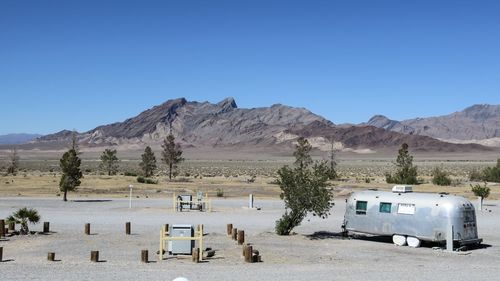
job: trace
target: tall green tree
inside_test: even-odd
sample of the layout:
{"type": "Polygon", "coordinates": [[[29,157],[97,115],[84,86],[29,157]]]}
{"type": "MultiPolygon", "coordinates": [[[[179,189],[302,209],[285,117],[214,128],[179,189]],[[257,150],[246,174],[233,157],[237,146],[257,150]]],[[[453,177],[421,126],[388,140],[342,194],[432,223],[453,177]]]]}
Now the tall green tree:
{"type": "Polygon", "coordinates": [[[117,151],[115,148],[114,150],[110,149],[105,149],[101,155],[100,158],[101,162],[99,168],[100,166],[100,169],[108,174],[108,176],[114,175],[118,172],[119,164],[119,160],[117,156],[117,151]]]}
{"type": "Polygon", "coordinates": [[[149,177],[153,176],[154,173],[157,168],[155,155],[150,146],[147,146],[145,149],[144,154],[140,155],[142,160],[140,164],[140,167],[145,177],[149,177]]]}
{"type": "Polygon", "coordinates": [[[330,140],[330,146],[329,159],[328,163],[329,165],[329,169],[328,176],[329,174],[329,179],[332,180],[336,179],[338,176],[336,169],[337,167],[337,161],[336,156],[337,150],[335,147],[335,142],[333,137],[331,137],[330,140]]]}
{"type": "Polygon", "coordinates": [[[386,179],[387,183],[406,184],[418,184],[417,173],[417,167],[413,165],[413,156],[409,152],[408,148],[410,147],[404,142],[398,152],[398,155],[396,161],[396,167],[397,169],[394,175],[390,174],[386,174],[386,179]]]}
{"type": "Polygon", "coordinates": [[[19,168],[19,162],[20,158],[17,151],[17,148],[13,148],[9,156],[9,161],[10,159],[9,165],[7,169],[7,174],[11,174],[14,176],[16,175],[19,168]]]}
{"type": "Polygon", "coordinates": [[[80,168],[81,164],[81,160],[79,157],[80,154],[75,133],[73,133],[72,144],[69,150],[65,152],[60,160],[60,166],[62,173],[62,175],[59,183],[60,191],[64,193],[63,201],[67,201],[67,192],[76,190],[77,187],[81,184],[80,180],[83,176],[82,172],[80,168]]]}
{"type": "Polygon", "coordinates": [[[183,152],[179,143],[175,143],[175,137],[170,133],[164,141],[162,145],[163,150],[162,153],[162,161],[166,164],[168,168],[169,178],[171,180],[173,176],[175,177],[177,173],[178,164],[185,160],[182,156],[183,152]]]}
{"type": "Polygon", "coordinates": [[[292,230],[301,223],[308,213],[324,218],[328,217],[331,207],[332,193],[327,187],[327,183],[329,176],[329,167],[325,161],[317,161],[313,163],[309,154],[310,146],[306,139],[301,139],[296,146],[296,150],[294,154],[296,158],[295,167],[284,166],[278,172],[278,177],[277,182],[282,190],[280,197],[284,200],[285,206],[285,213],[276,223],[276,232],[280,235],[289,235],[292,230]]]}
{"type": "Polygon", "coordinates": [[[303,137],[299,137],[297,141],[296,148],[293,154],[293,155],[296,159],[295,164],[297,166],[301,169],[303,169],[310,165],[313,162],[309,152],[312,150],[312,147],[307,140],[303,137]]]}

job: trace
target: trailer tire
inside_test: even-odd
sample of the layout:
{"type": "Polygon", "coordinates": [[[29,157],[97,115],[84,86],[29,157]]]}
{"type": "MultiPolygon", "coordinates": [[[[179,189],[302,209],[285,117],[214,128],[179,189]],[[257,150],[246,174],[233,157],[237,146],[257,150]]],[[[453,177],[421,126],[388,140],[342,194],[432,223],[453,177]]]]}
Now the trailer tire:
{"type": "Polygon", "coordinates": [[[409,235],[406,240],[409,247],[416,248],[420,247],[421,243],[421,240],[415,237],[410,237],[409,235]]]}
{"type": "Polygon", "coordinates": [[[393,243],[398,246],[406,246],[407,244],[407,240],[405,236],[399,235],[393,235],[393,243]]]}

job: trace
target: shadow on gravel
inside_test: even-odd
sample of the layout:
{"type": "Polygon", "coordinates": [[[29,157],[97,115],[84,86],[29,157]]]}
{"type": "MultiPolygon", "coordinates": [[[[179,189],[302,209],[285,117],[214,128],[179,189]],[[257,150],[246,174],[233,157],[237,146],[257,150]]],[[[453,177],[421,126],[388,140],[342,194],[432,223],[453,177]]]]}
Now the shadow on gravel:
{"type": "Polygon", "coordinates": [[[344,239],[348,238],[344,236],[342,232],[333,232],[323,231],[319,231],[309,235],[304,236],[312,240],[316,240],[335,239],[344,239]]]}
{"type": "Polygon", "coordinates": [[[99,203],[106,202],[110,202],[113,200],[107,200],[109,199],[104,200],[100,200],[96,199],[97,200],[72,200],[72,202],[81,203],[99,203]]]}

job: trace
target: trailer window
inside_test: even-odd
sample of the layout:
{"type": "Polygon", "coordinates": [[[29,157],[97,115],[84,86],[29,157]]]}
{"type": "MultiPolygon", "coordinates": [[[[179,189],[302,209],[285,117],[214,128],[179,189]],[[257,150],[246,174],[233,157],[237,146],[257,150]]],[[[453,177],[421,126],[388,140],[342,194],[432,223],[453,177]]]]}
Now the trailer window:
{"type": "Polygon", "coordinates": [[[356,214],[361,215],[366,215],[367,207],[367,201],[357,201],[356,204],[356,214]]]}
{"type": "Polygon", "coordinates": [[[467,223],[471,222],[475,222],[475,215],[474,210],[464,210],[464,222],[467,223]]]}
{"type": "Polygon", "coordinates": [[[382,202],[381,204],[380,202],[379,212],[384,213],[391,213],[392,205],[391,203],[386,203],[382,202]]]}

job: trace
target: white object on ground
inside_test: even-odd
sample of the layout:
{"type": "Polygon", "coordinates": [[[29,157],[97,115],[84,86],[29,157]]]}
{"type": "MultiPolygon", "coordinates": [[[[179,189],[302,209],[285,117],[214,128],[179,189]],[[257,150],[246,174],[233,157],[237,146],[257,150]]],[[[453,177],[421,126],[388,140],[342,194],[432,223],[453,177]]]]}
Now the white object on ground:
{"type": "Polygon", "coordinates": [[[399,246],[405,246],[407,242],[406,237],[401,235],[393,235],[393,240],[394,244],[395,244],[399,246]]]}
{"type": "Polygon", "coordinates": [[[178,277],[173,280],[174,281],[188,281],[190,280],[184,277],[178,277]]]}
{"type": "Polygon", "coordinates": [[[406,239],[408,246],[415,248],[416,248],[420,247],[421,243],[421,242],[418,238],[414,237],[410,237],[410,236],[406,238],[406,239]]]}

